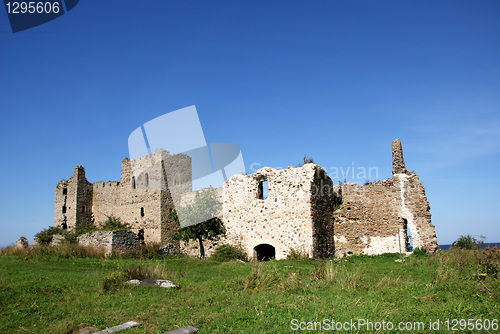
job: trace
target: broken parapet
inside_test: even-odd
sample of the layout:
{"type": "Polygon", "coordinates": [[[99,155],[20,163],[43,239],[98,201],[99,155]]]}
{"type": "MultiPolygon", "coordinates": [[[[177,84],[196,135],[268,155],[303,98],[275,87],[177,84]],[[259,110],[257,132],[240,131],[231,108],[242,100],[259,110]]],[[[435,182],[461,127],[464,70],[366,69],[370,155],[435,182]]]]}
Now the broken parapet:
{"type": "Polygon", "coordinates": [[[123,251],[136,250],[140,243],[138,238],[133,232],[127,231],[99,231],[95,232],[90,232],[80,236],[77,239],[77,244],[88,247],[103,248],[107,255],[117,251],[123,251]]]}
{"type": "Polygon", "coordinates": [[[392,142],[392,157],[393,169],[392,173],[393,175],[398,174],[407,174],[408,172],[406,168],[404,160],[403,155],[402,145],[400,139],[397,139],[392,142]]]}

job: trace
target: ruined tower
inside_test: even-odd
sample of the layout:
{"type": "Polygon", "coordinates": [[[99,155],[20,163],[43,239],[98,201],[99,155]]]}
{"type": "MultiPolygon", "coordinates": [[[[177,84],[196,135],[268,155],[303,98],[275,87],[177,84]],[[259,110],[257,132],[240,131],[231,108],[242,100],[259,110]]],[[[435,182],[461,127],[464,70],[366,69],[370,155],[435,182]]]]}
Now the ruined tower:
{"type": "Polygon", "coordinates": [[[70,230],[74,228],[77,224],[86,220],[90,221],[97,225],[104,222],[109,216],[113,216],[128,224],[133,232],[144,236],[144,241],[148,243],[170,242],[170,236],[177,228],[168,218],[169,212],[175,208],[173,198],[191,190],[191,158],[182,154],[176,154],[170,155],[166,150],[160,150],[150,155],[131,160],[125,158],[121,164],[121,181],[112,181],[91,183],[86,180],[84,167],[80,166],[75,167],[73,176],[58,183],[55,190],[54,226],[70,230]]]}
{"type": "Polygon", "coordinates": [[[431,217],[429,204],[426,197],[424,188],[416,174],[406,171],[401,142],[398,138],[392,142],[392,155],[393,177],[389,179],[370,183],[365,185],[351,184],[343,184],[342,189],[342,205],[340,209],[334,212],[335,220],[335,241],[336,255],[340,256],[352,254],[373,254],[405,252],[412,248],[421,248],[433,253],[437,248],[437,241],[434,228],[430,221],[431,217]]]}
{"type": "Polygon", "coordinates": [[[404,162],[402,146],[400,139],[397,139],[392,142],[392,159],[393,168],[392,173],[393,175],[398,174],[405,174],[409,172],[406,169],[405,162],[404,162]]]}
{"type": "Polygon", "coordinates": [[[72,229],[77,221],[82,221],[85,219],[91,219],[92,193],[92,185],[86,180],[84,167],[80,166],[76,166],[74,169],[74,175],[67,180],[63,180],[58,183],[55,190],[54,213],[54,226],[64,229],[72,229]]]}

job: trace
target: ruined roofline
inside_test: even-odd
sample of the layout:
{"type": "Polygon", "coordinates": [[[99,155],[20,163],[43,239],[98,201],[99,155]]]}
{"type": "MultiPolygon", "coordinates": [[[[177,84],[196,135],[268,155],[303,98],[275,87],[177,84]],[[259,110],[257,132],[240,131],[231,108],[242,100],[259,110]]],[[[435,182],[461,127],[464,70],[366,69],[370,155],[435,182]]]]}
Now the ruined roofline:
{"type": "Polygon", "coordinates": [[[289,171],[299,169],[307,169],[312,168],[318,170],[316,172],[323,171],[327,177],[329,177],[327,173],[323,167],[315,163],[308,163],[297,167],[293,166],[289,166],[286,168],[278,169],[271,167],[266,166],[259,169],[251,174],[242,173],[236,174],[227,179],[224,183],[226,183],[231,180],[235,180],[244,177],[250,177],[257,178],[280,171],[289,171]]]}
{"type": "Polygon", "coordinates": [[[187,154],[181,153],[172,153],[169,151],[165,149],[158,149],[156,150],[150,154],[146,154],[141,156],[134,159],[130,159],[129,157],[125,157],[122,161],[133,161],[147,157],[160,155],[177,156],[188,156],[187,154]]]}

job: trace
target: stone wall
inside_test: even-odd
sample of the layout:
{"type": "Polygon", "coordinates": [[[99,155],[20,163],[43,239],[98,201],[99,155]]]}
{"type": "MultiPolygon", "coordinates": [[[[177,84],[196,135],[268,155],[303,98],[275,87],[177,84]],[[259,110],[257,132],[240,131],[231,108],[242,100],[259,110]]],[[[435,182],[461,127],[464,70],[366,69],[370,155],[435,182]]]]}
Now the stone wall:
{"type": "Polygon", "coordinates": [[[22,236],[18,238],[18,239],[14,245],[15,248],[28,248],[29,246],[29,244],[27,238],[23,236],[22,236]]]}
{"type": "Polygon", "coordinates": [[[81,166],[76,166],[74,169],[74,175],[67,180],[63,180],[58,183],[55,189],[54,212],[54,226],[66,229],[70,229],[74,228],[76,222],[86,219],[91,219],[92,215],[92,185],[86,180],[84,168],[81,166]]]}
{"type": "Polygon", "coordinates": [[[398,174],[393,177],[398,182],[401,193],[401,216],[410,231],[412,240],[413,248],[422,248],[431,253],[438,248],[434,225],[431,224],[431,220],[430,205],[426,197],[424,188],[416,174],[412,173],[408,175],[404,174],[398,174]]]}
{"type": "Polygon", "coordinates": [[[99,231],[95,232],[90,232],[80,236],[77,239],[77,243],[83,246],[97,248],[103,248],[108,256],[111,252],[134,250],[140,245],[139,241],[137,237],[133,232],[127,231],[99,231]]]}
{"type": "MultiPolygon", "coordinates": [[[[250,175],[235,175],[223,184],[223,219],[227,232],[227,242],[234,245],[241,245],[251,258],[255,257],[254,248],[259,245],[266,244],[274,246],[276,259],[285,259],[292,248],[311,256],[323,256],[332,251],[330,237],[323,238],[319,235],[326,230],[319,226],[325,223],[329,216],[320,214],[320,211],[329,205],[331,197],[320,192],[313,198],[314,185],[322,180],[331,183],[331,181],[317,164],[308,164],[298,168],[291,167],[281,170],[266,167],[250,175]],[[268,195],[266,199],[259,198],[259,183],[266,180],[268,184],[268,195]],[[317,251],[313,248],[317,242],[319,246],[317,251]],[[315,179],[315,173],[322,175],[315,179]],[[312,221],[318,218],[317,225],[312,221]]],[[[330,222],[327,229],[332,227],[330,222]]]]}
{"type": "Polygon", "coordinates": [[[437,241],[434,227],[431,223],[430,205],[426,198],[425,191],[416,174],[408,172],[404,162],[402,148],[399,138],[392,143],[393,163],[393,177],[387,180],[374,182],[366,185],[346,184],[342,185],[342,205],[340,209],[334,212],[335,222],[335,236],[336,256],[342,256],[349,254],[376,254],[404,252],[408,251],[410,234],[413,248],[422,248],[433,253],[437,248],[437,241]]]}
{"type": "MultiPolygon", "coordinates": [[[[335,238],[336,256],[342,256],[352,254],[368,254],[395,253],[400,252],[400,241],[403,246],[406,236],[400,235],[402,226],[401,213],[401,198],[398,186],[394,184],[394,180],[379,181],[365,185],[351,184],[343,184],[342,189],[342,205],[340,209],[334,212],[335,222],[334,232],[335,238]]],[[[406,252],[406,244],[401,250],[406,252]]]]}
{"type": "Polygon", "coordinates": [[[119,182],[114,181],[90,183],[86,180],[84,168],[80,166],[75,167],[74,174],[70,179],[59,182],[55,190],[54,226],[72,230],[77,223],[87,219],[98,225],[104,222],[108,216],[113,216],[130,225],[133,232],[137,234],[141,231],[144,235],[144,239],[146,243],[177,242],[170,240],[170,236],[178,227],[168,220],[168,214],[175,207],[171,192],[180,199],[182,193],[191,191],[191,161],[189,157],[181,154],[170,155],[167,151],[161,150],[149,155],[134,160],[124,159],[121,164],[121,178],[119,182]],[[175,169],[168,173],[167,168],[175,169]]]}

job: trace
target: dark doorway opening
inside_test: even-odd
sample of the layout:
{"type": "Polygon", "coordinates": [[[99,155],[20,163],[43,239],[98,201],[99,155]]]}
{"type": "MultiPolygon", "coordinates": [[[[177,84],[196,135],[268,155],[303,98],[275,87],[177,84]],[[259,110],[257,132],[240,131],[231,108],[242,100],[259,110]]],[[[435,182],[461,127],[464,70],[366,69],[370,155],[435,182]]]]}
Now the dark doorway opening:
{"type": "Polygon", "coordinates": [[[268,244],[260,244],[254,248],[254,256],[257,260],[258,261],[267,261],[275,258],[275,247],[272,246],[268,244]]]}

